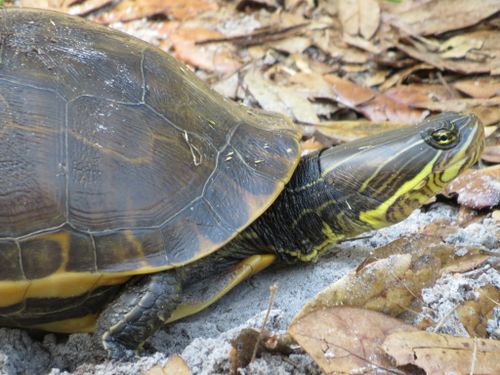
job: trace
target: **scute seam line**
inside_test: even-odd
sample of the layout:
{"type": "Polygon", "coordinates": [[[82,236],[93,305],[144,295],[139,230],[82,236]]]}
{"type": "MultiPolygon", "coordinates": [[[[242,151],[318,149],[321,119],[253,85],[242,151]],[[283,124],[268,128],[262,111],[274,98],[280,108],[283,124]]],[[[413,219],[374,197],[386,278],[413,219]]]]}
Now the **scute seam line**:
{"type": "Polygon", "coordinates": [[[56,95],[62,99],[65,103],[68,103],[68,100],[57,90],[48,88],[44,88],[34,85],[26,83],[13,79],[8,76],[0,74],[0,80],[16,85],[32,88],[38,90],[52,93],[56,95]]]}

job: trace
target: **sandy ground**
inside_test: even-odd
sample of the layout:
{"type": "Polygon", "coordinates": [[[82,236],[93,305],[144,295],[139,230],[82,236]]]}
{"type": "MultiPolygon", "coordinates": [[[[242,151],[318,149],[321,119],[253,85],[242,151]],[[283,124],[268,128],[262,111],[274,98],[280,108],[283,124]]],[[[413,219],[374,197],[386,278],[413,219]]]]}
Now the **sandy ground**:
{"type": "MultiPolygon", "coordinates": [[[[113,363],[101,360],[93,346],[89,335],[77,334],[66,336],[57,336],[50,334],[34,339],[21,330],[0,329],[0,374],[90,374],[137,374],[157,364],[162,364],[170,354],[180,353],[194,374],[223,374],[229,371],[228,353],[230,349],[230,341],[243,327],[260,326],[268,303],[270,285],[278,282],[278,290],[267,328],[276,331],[285,331],[288,323],[301,306],[318,292],[350,271],[366,257],[371,250],[405,234],[417,232],[422,225],[439,219],[456,217],[456,209],[438,202],[425,212],[418,210],[405,221],[397,225],[371,234],[369,238],[345,243],[334,246],[330,253],[315,264],[294,267],[269,269],[245,282],[212,307],[197,315],[174,324],[157,333],[150,341],[148,352],[134,363],[113,363]]],[[[500,287],[500,274],[493,268],[488,266],[472,275],[462,274],[444,277],[432,289],[426,290],[423,295],[433,319],[437,319],[449,313],[450,307],[465,298],[469,298],[470,288],[490,283],[500,287]]],[[[266,355],[251,364],[251,369],[241,370],[245,374],[319,374],[318,367],[305,355],[293,355],[285,360],[279,356],[266,355]]],[[[475,244],[500,253],[500,227],[491,219],[486,218],[480,223],[474,223],[446,239],[450,242],[460,244],[475,244]]],[[[441,328],[442,332],[464,335],[465,331],[458,321],[451,316],[441,328]]],[[[495,319],[489,322],[490,330],[499,332],[500,309],[495,319]]]]}

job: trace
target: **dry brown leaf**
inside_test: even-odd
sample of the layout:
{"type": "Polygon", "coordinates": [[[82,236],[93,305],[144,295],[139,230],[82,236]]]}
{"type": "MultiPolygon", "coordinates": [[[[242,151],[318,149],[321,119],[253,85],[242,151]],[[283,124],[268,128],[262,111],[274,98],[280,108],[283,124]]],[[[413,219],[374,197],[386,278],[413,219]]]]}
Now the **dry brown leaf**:
{"type": "Polygon", "coordinates": [[[374,261],[363,268],[350,273],[320,292],[311,300],[306,303],[294,318],[295,321],[315,310],[324,307],[343,305],[356,306],[396,316],[405,310],[419,293],[422,288],[432,285],[439,276],[440,263],[438,258],[429,257],[425,264],[419,265],[420,269],[413,269],[412,254],[398,254],[374,261]]]}
{"type": "Polygon", "coordinates": [[[374,35],[378,28],[380,21],[380,6],[376,0],[346,0],[338,2],[339,12],[339,16],[344,32],[351,35],[361,34],[365,39],[369,39],[374,35]]]}
{"type": "Polygon", "coordinates": [[[399,123],[412,124],[417,123],[423,119],[428,113],[428,112],[411,108],[406,105],[399,103],[384,95],[370,89],[363,87],[334,75],[326,75],[325,79],[332,84],[332,89],[336,97],[336,101],[348,107],[360,112],[373,121],[389,121],[399,123]]]}
{"type": "Polygon", "coordinates": [[[450,99],[445,101],[439,102],[433,102],[428,100],[416,102],[413,103],[412,106],[420,108],[425,108],[434,111],[438,111],[442,112],[447,111],[461,112],[470,111],[475,108],[483,106],[486,107],[491,107],[496,109],[497,111],[500,106],[500,96],[486,99],[474,99],[470,98],[460,99],[450,99]]]}
{"type": "Polygon", "coordinates": [[[383,92],[396,85],[400,85],[402,81],[406,79],[414,73],[414,72],[422,70],[430,70],[435,68],[429,64],[422,63],[416,64],[411,66],[407,68],[396,72],[385,81],[380,87],[380,91],[383,92]]]}
{"type": "Polygon", "coordinates": [[[398,320],[376,312],[344,306],[323,309],[315,311],[295,322],[289,327],[288,331],[301,346],[315,361],[326,374],[334,373],[338,374],[369,373],[393,368],[391,363],[381,349],[380,345],[388,335],[398,332],[414,331],[415,328],[398,320]]]}
{"type": "Polygon", "coordinates": [[[213,89],[222,95],[227,98],[236,99],[238,96],[238,90],[240,86],[240,81],[238,73],[234,73],[213,84],[212,87],[213,89]]]}
{"type": "Polygon", "coordinates": [[[336,143],[340,143],[349,142],[360,138],[377,134],[384,131],[401,128],[407,126],[404,124],[399,124],[391,122],[375,122],[368,120],[355,120],[353,121],[324,121],[319,123],[315,127],[320,133],[331,139],[336,143]]]}
{"type": "Polygon", "coordinates": [[[331,84],[331,88],[335,96],[335,100],[349,108],[355,108],[375,99],[377,93],[371,89],[365,88],[347,80],[341,78],[335,75],[325,75],[324,77],[327,82],[331,84]]]}
{"type": "Polygon", "coordinates": [[[472,223],[481,221],[487,213],[479,211],[463,206],[459,206],[459,207],[456,219],[457,224],[461,227],[466,227],[472,223]]]}
{"type": "Polygon", "coordinates": [[[385,352],[394,358],[398,366],[413,364],[423,369],[427,375],[442,374],[500,374],[500,341],[459,337],[428,332],[417,331],[415,332],[398,332],[388,336],[382,346],[385,352]]]}
{"type": "Polygon", "coordinates": [[[422,289],[431,286],[445,272],[465,272],[476,268],[488,260],[492,256],[483,253],[479,247],[467,246],[465,255],[458,255],[454,245],[443,243],[441,239],[459,230],[457,226],[441,223],[433,223],[423,228],[421,232],[430,233],[402,237],[384,246],[378,248],[354,271],[348,274],[320,292],[303,306],[294,319],[296,321],[311,312],[321,308],[342,305],[355,306],[385,313],[392,316],[396,316],[406,311],[419,295],[422,289]]]}
{"type": "Polygon", "coordinates": [[[236,337],[231,340],[231,349],[229,355],[229,360],[231,364],[231,374],[238,374],[238,369],[247,367],[254,355],[254,350],[257,357],[264,351],[283,354],[287,355],[292,353],[297,349],[297,344],[290,335],[286,333],[282,334],[276,334],[267,330],[261,330],[253,328],[243,328],[236,337]]]}
{"type": "MultiPolygon", "coordinates": [[[[260,340],[261,334],[259,330],[251,328],[245,328],[235,338],[231,340],[231,350],[229,354],[229,360],[231,364],[231,370],[232,374],[237,374],[237,369],[247,367],[253,356],[254,351],[260,340]]],[[[259,355],[262,350],[262,346],[258,345],[256,355],[259,355]]]]}
{"type": "Polygon", "coordinates": [[[174,54],[176,58],[190,65],[204,70],[210,72],[218,72],[226,74],[230,74],[241,68],[241,63],[236,55],[232,46],[227,43],[214,45],[200,45],[196,42],[222,36],[218,31],[200,27],[181,27],[171,32],[170,38],[162,43],[171,44],[174,50],[174,54]]]}
{"type": "Polygon", "coordinates": [[[480,337],[487,338],[488,334],[486,329],[488,321],[493,315],[493,309],[500,306],[500,289],[493,285],[489,284],[476,291],[479,295],[476,300],[470,300],[466,301],[461,305],[457,307],[456,312],[457,316],[471,337],[480,337]]]}
{"type": "MultiPolygon", "coordinates": [[[[489,106],[491,107],[477,106],[479,107],[474,107],[470,109],[470,113],[471,112],[477,115],[485,127],[499,123],[500,121],[500,106],[489,106]]],[[[492,131],[487,128],[485,128],[485,136],[489,136],[488,135],[487,131],[492,131]]]]}
{"type": "Polygon", "coordinates": [[[239,374],[238,369],[247,367],[254,355],[254,350],[257,357],[263,352],[267,352],[278,353],[287,355],[296,352],[297,344],[288,333],[278,335],[266,330],[261,330],[254,328],[245,328],[240,331],[236,337],[231,340],[231,350],[229,353],[229,361],[231,364],[231,374],[239,374]]]}
{"type": "Polygon", "coordinates": [[[481,155],[482,160],[483,160],[490,163],[500,163],[500,145],[495,145],[493,146],[488,146],[486,147],[481,155]]]}
{"type": "Polygon", "coordinates": [[[494,30],[479,30],[455,36],[443,42],[440,46],[441,52],[435,50],[435,44],[426,44],[416,40],[411,41],[413,45],[398,43],[396,44],[398,48],[410,56],[436,67],[441,70],[447,69],[461,73],[469,74],[478,73],[483,73],[500,74],[500,59],[497,58],[500,52],[500,34],[494,30]],[[462,59],[446,58],[446,48],[464,48],[459,46],[464,44],[467,46],[473,45],[477,46],[481,45],[481,48],[476,48],[466,53],[462,59]]]}
{"type": "Polygon", "coordinates": [[[494,207],[500,203],[500,165],[495,165],[490,167],[478,170],[468,170],[452,182],[444,189],[443,193],[448,196],[458,195],[457,199],[458,203],[467,207],[475,209],[482,209],[494,207]]]}
{"type": "Polygon", "coordinates": [[[431,103],[447,101],[453,98],[453,96],[447,88],[442,85],[434,84],[414,84],[410,85],[399,85],[391,88],[384,92],[384,95],[399,103],[405,104],[409,106],[423,106],[423,103],[431,102],[431,103]]]}
{"type": "Polygon", "coordinates": [[[460,29],[476,24],[482,20],[487,18],[500,10],[500,2],[497,0],[483,0],[479,1],[461,0],[429,0],[404,12],[394,15],[390,22],[411,35],[421,35],[440,34],[448,31],[460,29]]]}
{"type": "Polygon", "coordinates": [[[483,47],[484,41],[480,39],[470,38],[465,35],[459,35],[441,44],[439,50],[441,58],[448,59],[461,59],[467,57],[467,59],[476,60],[481,59],[481,55],[477,55],[477,51],[478,51],[483,47]]]}
{"type": "Polygon", "coordinates": [[[28,7],[44,9],[61,9],[65,8],[65,0],[21,0],[19,4],[23,7],[28,7]]]}
{"type": "Polygon", "coordinates": [[[262,77],[260,73],[256,71],[251,71],[244,77],[244,83],[249,91],[263,109],[284,114],[300,122],[307,123],[317,123],[319,120],[312,105],[305,96],[301,95],[291,88],[276,85],[262,77]]]}
{"type": "Polygon", "coordinates": [[[482,78],[466,79],[458,81],[452,84],[454,87],[469,96],[476,98],[490,98],[494,96],[500,96],[500,79],[491,77],[484,77],[482,78]]]}
{"type": "MultiPolygon", "coordinates": [[[[487,138],[491,136],[497,132],[498,128],[498,126],[488,126],[484,128],[485,138],[487,138]]],[[[498,135],[500,136],[500,132],[498,135]]]]}
{"type": "Polygon", "coordinates": [[[346,44],[353,46],[366,51],[367,52],[375,54],[379,54],[383,52],[383,51],[379,46],[374,44],[368,40],[364,39],[361,37],[354,36],[347,34],[343,34],[342,39],[346,44]]]}
{"type": "Polygon", "coordinates": [[[361,5],[359,9],[359,15],[360,19],[359,30],[362,37],[368,40],[372,38],[376,32],[379,26],[380,22],[380,6],[376,0],[360,0],[361,5]]]}
{"type": "Polygon", "coordinates": [[[171,355],[167,360],[167,361],[163,367],[158,365],[145,372],[144,375],[190,375],[192,374],[189,368],[183,358],[179,355],[171,355]]]}
{"type": "MultiPolygon", "coordinates": [[[[372,263],[395,255],[406,254],[412,256],[412,272],[416,273],[428,272],[424,269],[437,265],[435,278],[440,277],[444,273],[448,273],[466,272],[476,268],[491,257],[489,254],[484,254],[480,247],[468,246],[461,249],[466,251],[466,255],[457,255],[455,251],[455,246],[450,244],[446,244],[441,241],[446,237],[456,232],[459,228],[455,225],[451,224],[446,221],[440,222],[439,221],[428,224],[421,229],[421,234],[410,236],[404,236],[385,245],[374,250],[371,255],[360,264],[357,269],[358,273],[363,272],[372,263]]],[[[431,284],[436,279],[432,278],[428,280],[431,284]]],[[[411,276],[412,281],[415,277],[411,276]]]]}
{"type": "Polygon", "coordinates": [[[67,7],[66,10],[69,14],[76,15],[80,15],[80,16],[88,14],[102,8],[107,5],[111,4],[113,0],[87,0],[83,2],[77,2],[73,5],[67,7]]]}
{"type": "Polygon", "coordinates": [[[284,51],[290,54],[300,54],[305,50],[311,45],[311,41],[309,38],[298,36],[294,37],[290,37],[285,39],[272,42],[269,43],[269,46],[275,49],[280,51],[284,51]]]}
{"type": "Polygon", "coordinates": [[[372,73],[371,71],[369,76],[363,77],[364,78],[362,84],[366,87],[373,87],[378,86],[385,82],[387,76],[389,72],[386,70],[377,70],[373,72],[372,73]]]}
{"type": "Polygon", "coordinates": [[[339,16],[340,20],[344,33],[352,35],[357,35],[359,31],[360,21],[360,5],[359,0],[347,0],[338,2],[339,16]]]}
{"type": "Polygon", "coordinates": [[[336,60],[340,60],[345,63],[358,64],[366,64],[369,60],[369,53],[358,49],[359,48],[350,48],[344,41],[344,37],[336,30],[328,29],[313,33],[312,40],[312,44],[318,47],[329,56],[336,60]]]}
{"type": "Polygon", "coordinates": [[[320,150],[326,147],[325,146],[322,142],[321,142],[312,137],[301,143],[301,148],[303,153],[308,153],[320,150]]]}
{"type": "Polygon", "coordinates": [[[334,100],[337,98],[331,88],[331,86],[324,78],[321,74],[310,72],[312,73],[299,73],[292,75],[289,79],[289,83],[293,85],[295,90],[302,93],[308,98],[312,100],[317,98],[334,100]]]}
{"type": "Polygon", "coordinates": [[[218,9],[217,1],[213,0],[192,0],[188,1],[184,0],[125,0],[120,2],[108,12],[104,13],[98,18],[101,23],[111,23],[121,21],[123,22],[150,16],[162,14],[176,19],[183,20],[193,17],[198,14],[207,11],[214,11],[218,9]]]}
{"type": "Polygon", "coordinates": [[[280,7],[280,5],[277,0],[240,0],[235,8],[239,11],[243,11],[256,10],[263,9],[274,10],[280,7]]]}

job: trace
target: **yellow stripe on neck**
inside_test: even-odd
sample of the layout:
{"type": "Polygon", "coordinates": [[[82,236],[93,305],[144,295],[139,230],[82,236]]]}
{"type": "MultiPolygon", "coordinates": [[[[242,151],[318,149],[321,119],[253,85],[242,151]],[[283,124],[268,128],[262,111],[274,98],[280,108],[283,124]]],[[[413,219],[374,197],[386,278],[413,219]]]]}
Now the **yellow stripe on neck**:
{"type": "MultiPolygon", "coordinates": [[[[402,196],[419,186],[425,178],[432,174],[432,170],[436,162],[441,155],[442,151],[439,151],[433,159],[412,179],[403,184],[392,196],[382,203],[375,209],[361,212],[359,216],[361,220],[369,225],[374,229],[379,229],[393,223],[388,222],[386,215],[390,207],[402,196]]],[[[433,190],[437,187],[434,186],[432,190],[433,190]]]]}

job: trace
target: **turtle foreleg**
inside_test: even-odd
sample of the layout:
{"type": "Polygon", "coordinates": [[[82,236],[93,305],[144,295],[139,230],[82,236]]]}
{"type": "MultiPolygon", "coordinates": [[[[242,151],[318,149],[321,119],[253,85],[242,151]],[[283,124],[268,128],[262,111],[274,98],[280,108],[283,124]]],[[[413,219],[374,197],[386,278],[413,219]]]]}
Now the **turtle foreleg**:
{"type": "Polygon", "coordinates": [[[135,353],[133,351],[140,349],[145,341],[168,320],[172,312],[176,308],[180,301],[181,284],[174,272],[168,271],[142,277],[132,286],[128,285],[121,295],[104,310],[100,317],[96,334],[98,338],[102,338],[102,343],[105,349],[115,358],[129,357],[135,353]]]}
{"type": "Polygon", "coordinates": [[[276,260],[276,256],[271,254],[256,254],[243,259],[228,269],[223,272],[217,272],[212,276],[202,280],[192,285],[188,285],[183,291],[182,296],[182,301],[171,314],[166,323],[169,323],[194,314],[206,308],[217,301],[221,298],[236,286],[246,279],[266,268],[276,260]]]}
{"type": "Polygon", "coordinates": [[[129,284],[119,297],[106,308],[99,318],[96,336],[101,337],[104,348],[115,358],[122,358],[134,355],[134,350],[140,349],[144,342],[163,325],[196,313],[202,310],[215,302],[244,280],[266,268],[276,260],[276,256],[271,254],[249,256],[232,265],[223,271],[215,272],[214,276],[203,278],[191,285],[186,277],[197,273],[199,267],[221,265],[213,260],[206,260],[207,266],[200,263],[186,266],[182,268],[182,276],[179,276],[178,269],[141,277],[133,286],[129,284]]]}

